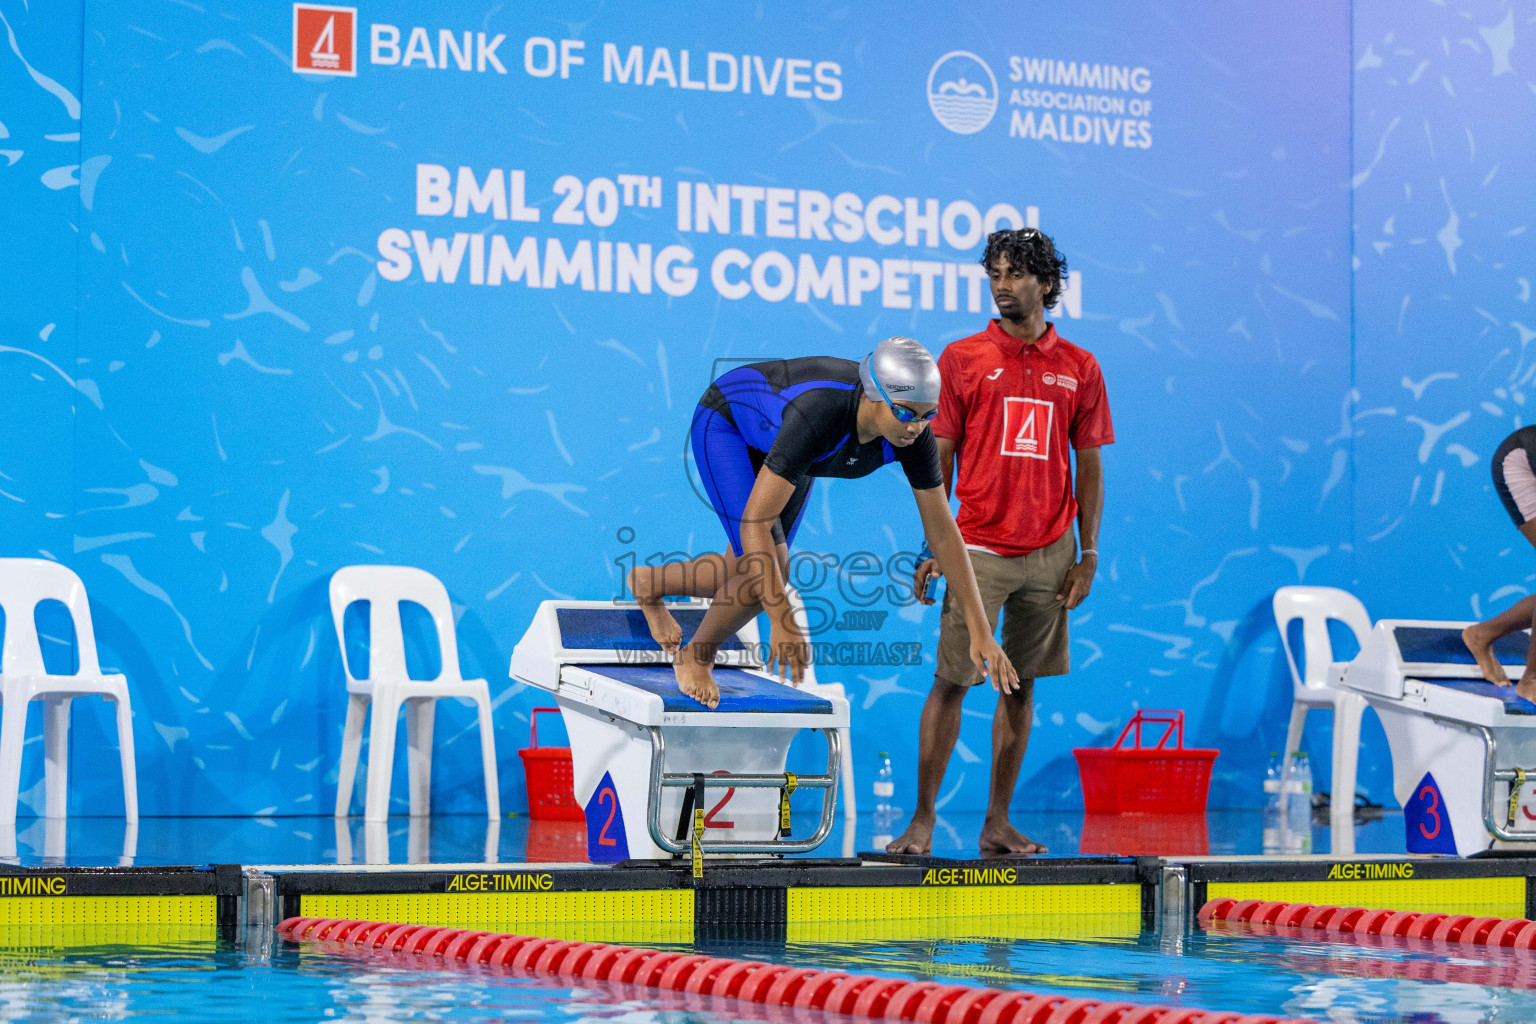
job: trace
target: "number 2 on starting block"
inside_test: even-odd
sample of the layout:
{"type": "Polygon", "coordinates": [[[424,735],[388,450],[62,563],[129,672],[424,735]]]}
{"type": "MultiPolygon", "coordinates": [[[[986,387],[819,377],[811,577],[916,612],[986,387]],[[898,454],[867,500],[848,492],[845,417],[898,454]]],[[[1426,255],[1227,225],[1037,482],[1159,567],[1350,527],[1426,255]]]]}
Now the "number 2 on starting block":
{"type": "Polygon", "coordinates": [[[588,858],[593,863],[612,863],[628,859],[629,853],[624,820],[616,787],[609,773],[605,773],[585,808],[588,838],[588,858]]]}

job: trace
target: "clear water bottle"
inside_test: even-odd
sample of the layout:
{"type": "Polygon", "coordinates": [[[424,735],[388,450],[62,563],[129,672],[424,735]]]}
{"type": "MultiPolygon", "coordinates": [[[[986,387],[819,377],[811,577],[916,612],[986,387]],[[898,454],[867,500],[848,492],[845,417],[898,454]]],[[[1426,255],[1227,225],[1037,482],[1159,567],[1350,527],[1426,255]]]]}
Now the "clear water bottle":
{"type": "Polygon", "coordinates": [[[1313,781],[1308,755],[1300,751],[1293,751],[1282,787],[1285,806],[1285,829],[1291,850],[1306,853],[1311,851],[1311,812],[1313,781]]]}
{"type": "Polygon", "coordinates": [[[878,754],[877,769],[873,783],[874,813],[877,819],[887,819],[893,815],[894,781],[894,773],[889,754],[883,751],[878,754]]]}
{"type": "Polygon", "coordinates": [[[1282,799],[1282,782],[1283,760],[1277,752],[1271,752],[1263,783],[1263,849],[1265,853],[1279,852],[1282,847],[1283,816],[1282,799]]]}

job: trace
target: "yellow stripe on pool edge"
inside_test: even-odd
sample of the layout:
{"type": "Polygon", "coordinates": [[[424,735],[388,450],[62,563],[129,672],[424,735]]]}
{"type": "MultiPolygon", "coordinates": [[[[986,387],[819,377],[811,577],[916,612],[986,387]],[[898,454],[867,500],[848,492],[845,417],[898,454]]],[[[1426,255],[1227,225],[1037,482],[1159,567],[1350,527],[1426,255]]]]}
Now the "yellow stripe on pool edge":
{"type": "Polygon", "coordinates": [[[907,919],[946,917],[992,917],[1016,915],[1094,914],[1130,912],[1141,913],[1141,886],[1133,884],[1101,885],[1004,885],[909,887],[856,887],[790,888],[788,896],[788,918],[790,922],[907,919]]]}
{"type": "Polygon", "coordinates": [[[217,897],[209,895],[149,896],[103,896],[11,897],[0,900],[0,925],[216,925],[217,897]]]}
{"type": "Polygon", "coordinates": [[[455,893],[301,896],[300,916],[391,921],[422,925],[481,927],[552,938],[626,942],[692,942],[694,893],[691,889],[675,890],[599,892],[455,893]]]}
{"type": "Polygon", "coordinates": [[[792,941],[881,940],[981,936],[1005,938],[1135,935],[1140,931],[1141,889],[1137,884],[1111,885],[1019,885],[944,887],[856,887],[790,888],[788,895],[788,938],[792,941]]]}
{"type": "Polygon", "coordinates": [[[789,922],[786,940],[799,943],[840,943],[974,939],[995,940],[1078,940],[1108,938],[1134,938],[1142,930],[1139,910],[1113,914],[1096,913],[1056,915],[978,916],[949,916],[927,919],[902,919],[789,922]]]}
{"type": "Polygon", "coordinates": [[[126,924],[0,924],[0,973],[19,959],[40,951],[99,946],[129,946],[140,948],[151,945],[165,949],[175,949],[200,955],[212,950],[217,940],[217,926],[210,922],[195,924],[130,923],[126,924]]]}
{"type": "Polygon", "coordinates": [[[1524,917],[1526,908],[1526,879],[1516,878],[1405,879],[1369,881],[1341,881],[1208,883],[1207,898],[1253,899],[1411,911],[1468,913],[1481,916],[1524,917]]]}

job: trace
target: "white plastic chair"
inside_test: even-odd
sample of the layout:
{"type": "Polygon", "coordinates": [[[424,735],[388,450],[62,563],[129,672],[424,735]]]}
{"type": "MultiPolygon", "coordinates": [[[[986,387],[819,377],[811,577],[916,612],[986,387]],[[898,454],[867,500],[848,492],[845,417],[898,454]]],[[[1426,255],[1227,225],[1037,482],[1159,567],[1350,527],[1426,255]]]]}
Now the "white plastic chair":
{"type": "Polygon", "coordinates": [[[27,711],[30,700],[44,700],[45,801],[47,818],[64,818],[67,814],[69,707],[76,696],[100,695],[115,702],[126,820],[138,821],[138,809],[131,709],[124,675],[101,672],[85,587],[77,575],[65,566],[44,559],[14,558],[0,560],[0,605],[5,615],[3,652],[0,656],[0,701],[4,705],[0,724],[0,825],[15,824],[27,711]],[[44,664],[34,616],[38,603],[55,599],[68,607],[73,623],[79,671],[70,675],[49,675],[44,664]]]}
{"type": "Polygon", "coordinates": [[[348,566],[334,572],[329,585],[330,604],[344,668],[348,698],[335,816],[347,816],[360,753],[366,705],[372,703],[364,820],[387,820],[397,724],[402,704],[406,710],[408,737],[409,805],[412,817],[429,815],[432,740],[436,700],[451,697],[472,699],[477,705],[488,817],[499,818],[499,790],[488,685],[484,679],[462,679],[451,606],[445,587],[433,575],[416,568],[392,566],[348,566]],[[408,678],[399,603],[408,600],[424,607],[435,624],[441,659],[440,675],[429,681],[408,678]],[[357,679],[347,661],[343,622],[346,608],[360,600],[369,602],[369,678],[357,679]]]}
{"type": "MultiPolygon", "coordinates": [[[[845,821],[851,824],[856,818],[856,793],[850,728],[838,728],[841,743],[840,776],[845,821]]],[[[834,697],[847,700],[846,692],[842,683],[818,683],[813,665],[807,664],[799,690],[825,697],[834,697]]],[[[810,632],[807,611],[802,598],[793,587],[786,585],[785,593],[796,617],[797,622],[809,638],[810,632]]]]}
{"type": "Polygon", "coordinates": [[[1300,742],[1307,711],[1327,707],[1334,711],[1330,819],[1336,825],[1352,822],[1362,716],[1367,703],[1361,695],[1327,686],[1326,673],[1333,659],[1327,624],[1329,618],[1341,621],[1352,630],[1359,645],[1363,648],[1373,625],[1361,601],[1343,590],[1328,587],[1288,586],[1278,589],[1273,598],[1273,610],[1293,681],[1293,701],[1284,756],[1287,764],[1300,742]],[[1304,664],[1300,670],[1287,633],[1290,623],[1299,618],[1303,623],[1304,664]]]}

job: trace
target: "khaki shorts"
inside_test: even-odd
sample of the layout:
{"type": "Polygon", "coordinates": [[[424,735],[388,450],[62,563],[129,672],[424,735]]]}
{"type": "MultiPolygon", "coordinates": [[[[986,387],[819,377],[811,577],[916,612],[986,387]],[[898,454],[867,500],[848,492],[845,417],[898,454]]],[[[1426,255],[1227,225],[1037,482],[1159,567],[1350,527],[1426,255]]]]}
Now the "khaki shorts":
{"type": "MultiPolygon", "coordinates": [[[[1064,603],[1055,598],[1076,558],[1075,532],[1069,528],[1058,541],[1020,557],[1006,557],[983,551],[968,550],[984,608],[994,631],[1003,611],[1002,647],[1021,679],[1067,674],[1070,667],[1068,612],[1064,603]]],[[[952,576],[947,586],[942,608],[936,676],[955,685],[974,686],[985,678],[974,667],[969,656],[970,639],[962,607],[955,597],[952,576]]]]}

